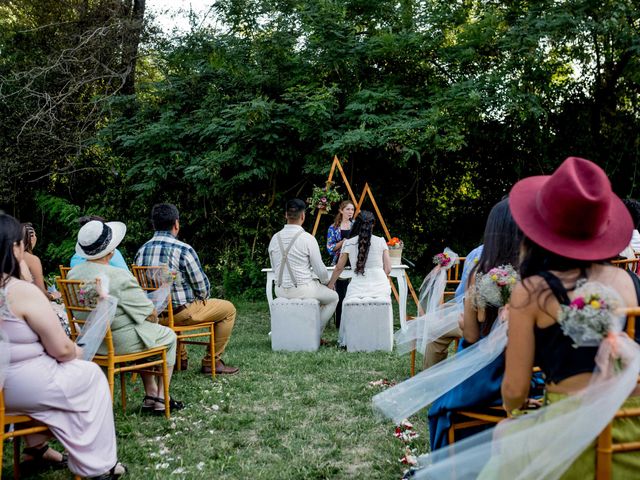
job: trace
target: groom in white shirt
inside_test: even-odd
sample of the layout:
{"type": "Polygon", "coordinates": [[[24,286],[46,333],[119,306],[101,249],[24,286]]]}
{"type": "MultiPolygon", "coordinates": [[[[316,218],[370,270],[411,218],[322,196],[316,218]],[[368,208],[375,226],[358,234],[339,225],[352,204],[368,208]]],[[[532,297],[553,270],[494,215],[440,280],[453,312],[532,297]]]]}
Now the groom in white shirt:
{"type": "Polygon", "coordinates": [[[268,247],[271,265],[276,277],[276,297],[291,298],[316,298],[320,303],[320,316],[323,330],[338,305],[338,294],[324,285],[329,282],[329,275],[327,269],[322,260],[318,243],[312,235],[304,231],[302,226],[305,219],[305,203],[298,198],[287,201],[285,215],[287,222],[283,229],[273,236],[268,247]]]}

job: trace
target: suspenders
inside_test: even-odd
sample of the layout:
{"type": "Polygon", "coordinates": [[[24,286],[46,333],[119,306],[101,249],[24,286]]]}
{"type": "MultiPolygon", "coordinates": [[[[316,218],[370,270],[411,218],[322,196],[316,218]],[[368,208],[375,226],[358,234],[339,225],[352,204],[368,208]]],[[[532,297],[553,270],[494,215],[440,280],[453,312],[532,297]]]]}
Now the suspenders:
{"type": "Polygon", "coordinates": [[[282,261],[279,269],[277,281],[276,285],[279,287],[282,285],[284,269],[286,264],[287,270],[295,287],[297,287],[297,284],[293,270],[288,260],[288,255],[292,247],[297,239],[305,230],[300,230],[295,234],[287,248],[285,249],[279,232],[276,236],[282,256],[282,261]]]}

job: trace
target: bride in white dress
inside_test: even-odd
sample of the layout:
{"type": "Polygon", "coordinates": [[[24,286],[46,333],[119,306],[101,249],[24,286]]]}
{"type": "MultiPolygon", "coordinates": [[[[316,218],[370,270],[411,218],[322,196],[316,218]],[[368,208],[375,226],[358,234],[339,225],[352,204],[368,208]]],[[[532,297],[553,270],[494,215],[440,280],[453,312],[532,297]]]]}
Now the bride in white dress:
{"type": "Polygon", "coordinates": [[[372,235],[372,230],[375,223],[375,216],[370,211],[361,211],[355,220],[351,232],[351,237],[344,242],[339,259],[332,274],[328,287],[333,289],[336,281],[344,269],[348,260],[354,273],[346,293],[345,300],[354,297],[376,297],[389,296],[391,292],[388,276],[391,270],[391,263],[386,242],[384,238],[372,235]]]}

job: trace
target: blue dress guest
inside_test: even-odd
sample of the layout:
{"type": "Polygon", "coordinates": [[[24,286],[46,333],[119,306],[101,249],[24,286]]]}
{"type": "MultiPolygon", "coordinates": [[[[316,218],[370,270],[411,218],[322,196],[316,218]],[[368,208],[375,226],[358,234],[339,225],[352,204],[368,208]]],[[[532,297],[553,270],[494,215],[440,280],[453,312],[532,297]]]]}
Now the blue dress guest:
{"type": "MultiPolygon", "coordinates": [[[[336,265],[341,253],[341,248],[345,239],[349,238],[349,233],[353,224],[353,217],[355,210],[355,206],[350,201],[346,200],[341,203],[333,224],[329,228],[327,234],[327,250],[331,258],[332,265],[336,265]]],[[[346,293],[349,283],[349,279],[339,279],[335,284],[335,289],[339,297],[339,302],[335,311],[335,320],[336,328],[340,328],[341,312],[342,303],[346,293]]]]}
{"type": "MultiPolygon", "coordinates": [[[[497,307],[488,306],[479,312],[474,305],[472,297],[469,293],[474,291],[476,272],[486,273],[492,268],[507,264],[517,265],[521,234],[511,215],[507,198],[494,206],[488,217],[484,234],[484,247],[478,263],[467,260],[469,266],[464,308],[464,320],[462,328],[463,338],[461,349],[467,347],[488,335],[498,316],[497,307]]],[[[500,390],[505,366],[504,352],[494,361],[436,400],[430,408],[428,414],[431,451],[448,446],[448,431],[453,422],[456,410],[497,406],[502,403],[500,390]]],[[[478,431],[477,429],[464,429],[455,436],[462,438],[478,431]]]]}
{"type": "MultiPolygon", "coordinates": [[[[114,267],[123,269],[128,270],[127,264],[123,256],[119,250],[115,249],[112,257],[108,264],[114,267]]],[[[95,221],[106,222],[102,217],[94,215],[87,215],[89,216],[80,217],[78,221],[81,227],[87,223],[91,221],[95,221]]],[[[86,261],[86,259],[77,253],[75,253],[71,258],[69,266],[72,268],[86,261]]]]}

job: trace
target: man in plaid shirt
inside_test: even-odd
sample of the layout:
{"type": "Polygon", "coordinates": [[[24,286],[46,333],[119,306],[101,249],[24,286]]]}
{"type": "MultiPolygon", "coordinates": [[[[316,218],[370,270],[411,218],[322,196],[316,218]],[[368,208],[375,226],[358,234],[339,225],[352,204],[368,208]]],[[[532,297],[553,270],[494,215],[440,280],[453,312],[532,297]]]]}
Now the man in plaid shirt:
{"type": "MultiPolygon", "coordinates": [[[[178,210],[173,204],[156,204],[152,209],[151,216],[155,232],[154,236],[139,249],[135,258],[135,264],[143,266],[154,266],[167,265],[169,269],[180,273],[179,279],[172,286],[172,299],[175,325],[192,325],[207,322],[214,322],[216,359],[215,364],[216,374],[234,374],[238,372],[238,368],[225,365],[220,358],[229,340],[235,322],[236,310],[232,303],[225,300],[209,298],[211,284],[203,270],[195,250],[189,245],[176,239],[180,228],[178,210]]],[[[202,373],[211,373],[211,359],[208,353],[202,361],[202,373]]],[[[186,367],[186,351],[183,347],[181,363],[186,367]]]]}

